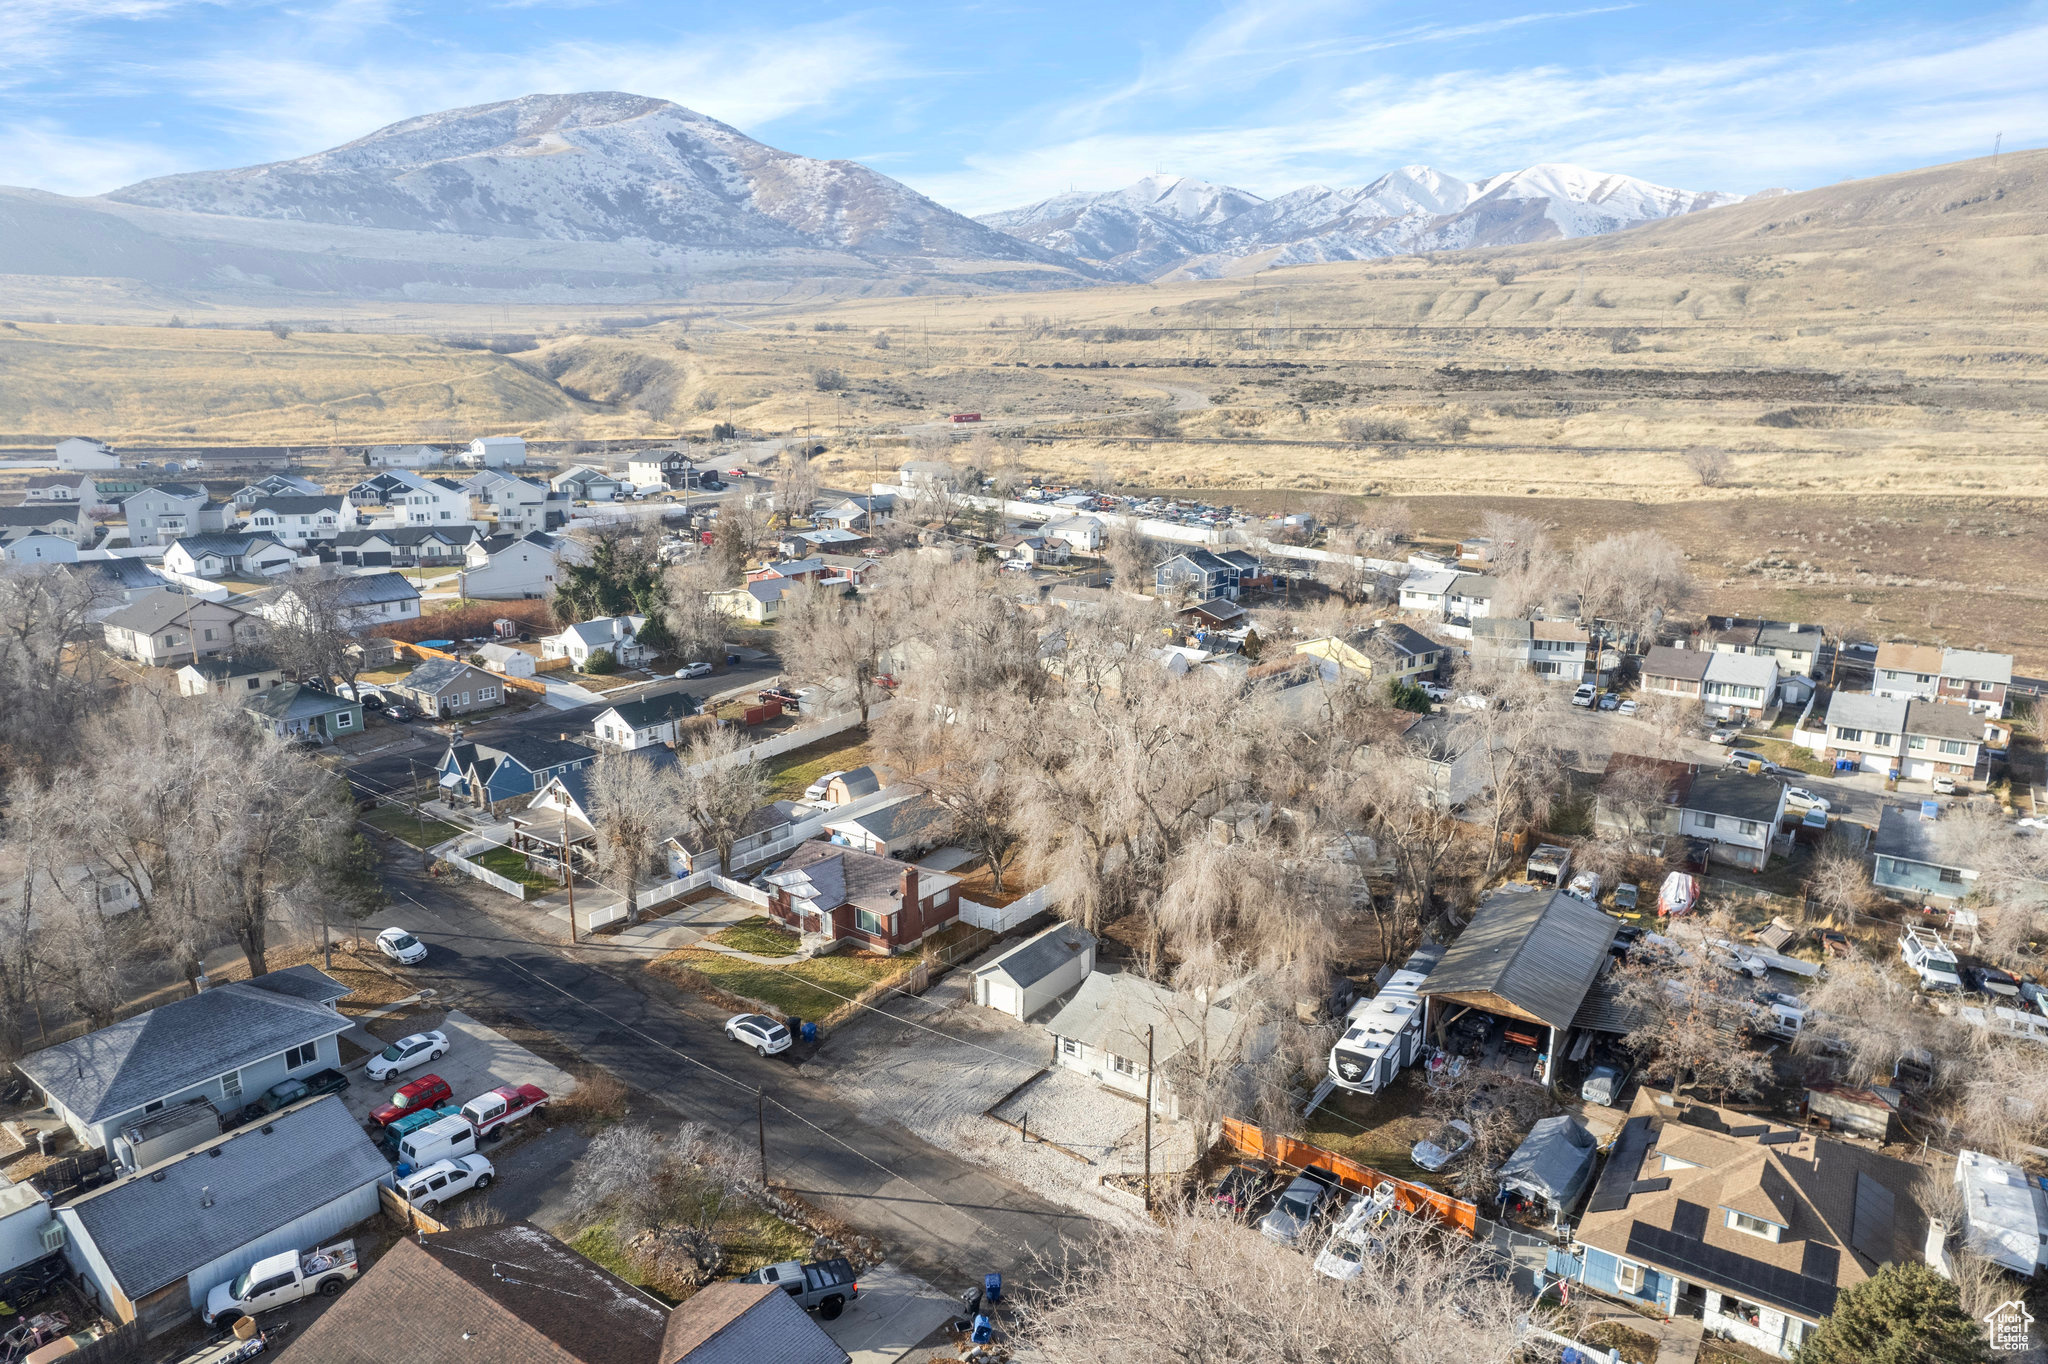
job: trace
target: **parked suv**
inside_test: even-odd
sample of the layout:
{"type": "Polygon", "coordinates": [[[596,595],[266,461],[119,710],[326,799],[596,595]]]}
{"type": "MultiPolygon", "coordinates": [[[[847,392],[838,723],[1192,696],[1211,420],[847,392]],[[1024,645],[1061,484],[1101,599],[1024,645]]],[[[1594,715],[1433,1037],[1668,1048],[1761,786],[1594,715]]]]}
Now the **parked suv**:
{"type": "Polygon", "coordinates": [[[489,1188],[496,1173],[490,1161],[481,1155],[468,1155],[439,1162],[413,1173],[400,1182],[399,1191],[406,1201],[423,1212],[432,1214],[446,1201],[464,1192],[489,1188]]]}
{"type": "Polygon", "coordinates": [[[1572,706],[1590,708],[1595,705],[1598,694],[1598,688],[1588,682],[1578,686],[1570,699],[1572,706]]]}
{"type": "Polygon", "coordinates": [[[850,1262],[842,1257],[807,1263],[788,1261],[767,1266],[742,1277],[738,1282],[777,1285],[802,1307],[815,1311],[822,1319],[831,1320],[840,1315],[846,1303],[859,1297],[859,1286],[850,1262]]]}

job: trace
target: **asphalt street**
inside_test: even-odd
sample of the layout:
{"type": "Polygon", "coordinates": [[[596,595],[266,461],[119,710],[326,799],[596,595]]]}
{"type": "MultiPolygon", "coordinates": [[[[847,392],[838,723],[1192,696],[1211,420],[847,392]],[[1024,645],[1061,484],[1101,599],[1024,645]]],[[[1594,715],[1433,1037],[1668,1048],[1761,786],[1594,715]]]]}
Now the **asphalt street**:
{"type": "Polygon", "coordinates": [[[792,1056],[761,1058],[725,1038],[724,1010],[640,986],[638,962],[600,962],[591,950],[535,942],[519,931],[517,906],[486,912],[460,892],[407,867],[387,863],[384,881],[396,907],[393,918],[430,945],[429,959],[405,973],[469,1011],[517,1017],[686,1118],[710,1123],[751,1153],[764,1141],[769,1178],[886,1245],[892,1259],[951,1292],[965,1288],[991,1270],[1027,1277],[1038,1258],[1057,1262],[1066,1248],[1090,1239],[1091,1221],[902,1131],[863,1123],[836,1102],[829,1083],[798,1076],[792,1056]]]}

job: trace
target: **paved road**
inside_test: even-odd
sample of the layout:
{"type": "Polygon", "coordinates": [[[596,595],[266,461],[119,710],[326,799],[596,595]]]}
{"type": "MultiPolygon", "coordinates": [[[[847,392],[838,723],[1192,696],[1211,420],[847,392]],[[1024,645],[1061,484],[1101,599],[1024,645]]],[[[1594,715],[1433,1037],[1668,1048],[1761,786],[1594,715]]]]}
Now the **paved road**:
{"type": "Polygon", "coordinates": [[[755,1148],[760,1113],[770,1178],[883,1242],[894,1260],[952,1292],[967,1287],[988,1270],[1027,1274],[1035,1254],[1057,1259],[1065,1247],[1089,1239],[1092,1222],[899,1130],[866,1125],[835,1101],[830,1084],[798,1076],[792,1059],[756,1057],[724,1038],[724,1011],[637,987],[637,964],[605,964],[596,951],[559,948],[528,940],[512,921],[520,912],[507,900],[503,917],[405,866],[387,865],[384,878],[406,926],[431,945],[429,959],[407,973],[464,1008],[517,1016],[686,1118],[712,1123],[749,1151],[755,1148]]]}

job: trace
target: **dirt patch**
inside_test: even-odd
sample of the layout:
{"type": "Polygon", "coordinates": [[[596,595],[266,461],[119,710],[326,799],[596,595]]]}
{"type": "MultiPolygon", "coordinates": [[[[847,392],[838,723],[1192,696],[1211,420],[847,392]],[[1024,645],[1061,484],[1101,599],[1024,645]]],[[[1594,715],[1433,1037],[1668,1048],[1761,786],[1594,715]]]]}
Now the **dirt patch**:
{"type": "Polygon", "coordinates": [[[1655,1364],[1660,1344],[1655,1337],[1617,1322],[1601,1322],[1581,1333],[1579,1338],[1586,1343],[1618,1351],[1622,1360],[1629,1364],[1655,1364]]]}

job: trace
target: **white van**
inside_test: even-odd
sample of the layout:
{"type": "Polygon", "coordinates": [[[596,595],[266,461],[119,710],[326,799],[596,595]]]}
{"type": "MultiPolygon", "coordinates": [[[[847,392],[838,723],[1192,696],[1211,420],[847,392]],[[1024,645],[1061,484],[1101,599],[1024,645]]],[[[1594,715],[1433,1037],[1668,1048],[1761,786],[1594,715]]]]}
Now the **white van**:
{"type": "Polygon", "coordinates": [[[477,1133],[468,1120],[459,1116],[450,1116],[438,1120],[404,1137],[399,1144],[400,1158],[415,1170],[442,1161],[475,1153],[477,1133]]]}

